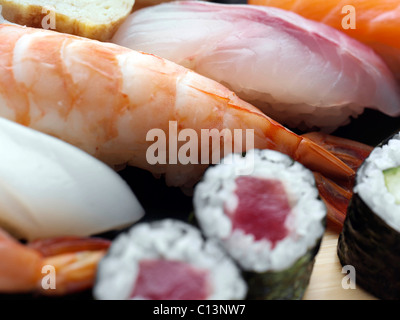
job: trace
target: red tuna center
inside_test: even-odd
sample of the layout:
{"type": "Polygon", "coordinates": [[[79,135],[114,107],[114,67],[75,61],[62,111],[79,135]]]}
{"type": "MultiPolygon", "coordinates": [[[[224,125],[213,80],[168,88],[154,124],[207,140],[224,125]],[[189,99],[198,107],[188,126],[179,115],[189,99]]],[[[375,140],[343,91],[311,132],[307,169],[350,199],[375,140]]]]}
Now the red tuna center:
{"type": "Polygon", "coordinates": [[[239,229],[248,234],[252,234],[256,240],[268,239],[274,248],[278,241],[284,239],[289,232],[285,226],[285,222],[291,210],[288,198],[283,183],[277,180],[258,178],[247,176],[236,178],[236,189],[235,193],[238,198],[238,204],[236,209],[231,214],[233,229],[239,229]]]}
{"type": "Polygon", "coordinates": [[[131,297],[139,297],[151,300],[205,300],[208,295],[208,283],[207,279],[208,273],[203,270],[199,270],[184,262],[165,260],[144,260],[139,262],[139,271],[135,287],[131,297]]]}

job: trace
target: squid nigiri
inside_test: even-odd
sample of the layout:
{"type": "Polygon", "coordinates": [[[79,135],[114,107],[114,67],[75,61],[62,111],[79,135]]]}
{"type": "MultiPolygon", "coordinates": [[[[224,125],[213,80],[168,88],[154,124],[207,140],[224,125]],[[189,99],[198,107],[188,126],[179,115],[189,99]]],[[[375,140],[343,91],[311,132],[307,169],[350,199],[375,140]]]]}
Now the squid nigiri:
{"type": "Polygon", "coordinates": [[[279,8],[295,12],[304,17],[313,20],[318,21],[335,28],[360,41],[373,48],[384,60],[400,82],[400,8],[397,0],[306,0],[248,0],[248,4],[261,5],[279,8]]]}
{"type": "Polygon", "coordinates": [[[348,123],[352,116],[356,116],[362,113],[365,107],[373,108],[391,116],[400,116],[400,98],[395,79],[383,60],[368,47],[329,26],[306,19],[294,13],[274,8],[248,5],[230,5],[210,3],[199,1],[177,1],[158,5],[139,10],[127,18],[112,39],[114,43],[134,49],[154,54],[192,69],[227,86],[244,100],[256,106],[273,119],[288,126],[303,129],[323,128],[327,132],[348,123]]]}
{"type": "Polygon", "coordinates": [[[60,140],[5,119],[0,117],[0,227],[8,231],[20,239],[31,240],[53,237],[70,236],[87,236],[129,226],[140,219],[144,214],[144,210],[127,184],[119,175],[106,165],[79,149],[60,140]]]}

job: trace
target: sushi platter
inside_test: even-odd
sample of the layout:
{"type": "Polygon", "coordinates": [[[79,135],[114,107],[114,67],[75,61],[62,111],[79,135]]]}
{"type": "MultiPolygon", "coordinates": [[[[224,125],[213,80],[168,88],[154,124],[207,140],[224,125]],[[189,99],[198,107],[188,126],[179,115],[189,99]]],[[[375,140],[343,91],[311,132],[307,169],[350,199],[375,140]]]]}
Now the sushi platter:
{"type": "Polygon", "coordinates": [[[335,1],[315,2],[311,0],[181,0],[122,0],[92,1],[77,11],[75,0],[57,1],[16,0],[0,0],[0,208],[0,300],[144,300],[400,300],[400,279],[396,267],[400,265],[400,44],[391,38],[400,38],[400,20],[392,17],[399,12],[395,1],[387,0],[379,7],[373,0],[335,1]]]}

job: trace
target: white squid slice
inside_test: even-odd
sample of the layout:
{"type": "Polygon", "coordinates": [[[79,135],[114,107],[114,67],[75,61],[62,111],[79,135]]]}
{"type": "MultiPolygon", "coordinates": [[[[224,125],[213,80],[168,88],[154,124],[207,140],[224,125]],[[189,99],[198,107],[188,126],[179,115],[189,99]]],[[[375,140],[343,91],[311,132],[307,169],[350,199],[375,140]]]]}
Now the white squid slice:
{"type": "Polygon", "coordinates": [[[200,1],[183,1],[167,3],[142,9],[130,15],[114,36],[112,42],[134,49],[154,54],[192,69],[199,73],[222,83],[234,91],[243,99],[255,105],[275,120],[291,127],[306,129],[317,127],[330,131],[349,122],[352,116],[357,116],[363,112],[366,107],[378,110],[390,116],[400,116],[400,98],[394,77],[382,60],[370,48],[347,36],[341,32],[323,24],[308,20],[294,13],[275,8],[247,5],[227,5],[208,3],[200,1]]]}
{"type": "Polygon", "coordinates": [[[66,236],[88,236],[128,226],[140,219],[144,214],[144,210],[126,182],[114,171],[106,165],[79,149],[57,139],[0,117],[0,227],[9,231],[19,238],[30,240],[66,236]]]}

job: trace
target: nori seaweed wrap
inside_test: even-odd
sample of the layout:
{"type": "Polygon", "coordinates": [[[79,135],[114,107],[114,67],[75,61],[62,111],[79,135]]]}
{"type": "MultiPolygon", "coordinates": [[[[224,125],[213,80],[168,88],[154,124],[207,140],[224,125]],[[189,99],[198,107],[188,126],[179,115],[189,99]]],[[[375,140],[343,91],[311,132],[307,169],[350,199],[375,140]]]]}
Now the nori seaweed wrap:
{"type": "Polygon", "coordinates": [[[205,236],[219,241],[228,253],[240,266],[249,288],[247,299],[256,300],[262,299],[273,300],[302,299],[309,282],[315,259],[325,229],[326,217],[326,208],[319,196],[312,172],[287,156],[273,150],[251,150],[244,156],[237,154],[228,157],[220,164],[208,169],[200,183],[196,186],[194,194],[194,209],[196,219],[205,236]]]}
{"type": "Polygon", "coordinates": [[[388,300],[400,298],[400,198],[400,134],[395,134],[376,147],[357,172],[356,181],[353,197],[349,205],[347,214],[342,231],[339,237],[337,252],[341,265],[352,265],[355,269],[356,283],[378,298],[388,300]]]}

